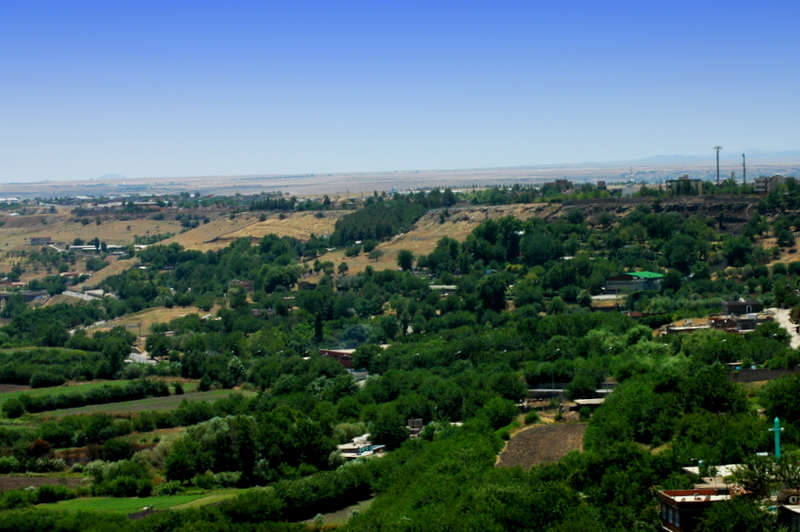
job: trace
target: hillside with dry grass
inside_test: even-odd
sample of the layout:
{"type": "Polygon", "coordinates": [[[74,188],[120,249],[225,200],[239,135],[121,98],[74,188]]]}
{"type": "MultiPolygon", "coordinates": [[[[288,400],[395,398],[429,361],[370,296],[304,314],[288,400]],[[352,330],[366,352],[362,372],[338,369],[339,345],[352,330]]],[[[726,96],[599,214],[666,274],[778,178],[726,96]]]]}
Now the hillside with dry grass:
{"type": "MultiPolygon", "coordinates": [[[[134,235],[144,236],[170,232],[176,235],[160,242],[164,244],[177,243],[188,249],[204,251],[222,249],[238,238],[250,238],[255,241],[270,233],[305,240],[314,235],[332,234],[336,222],[352,211],[270,213],[208,213],[208,222],[184,231],[173,213],[157,221],[153,215],[132,217],[126,216],[102,216],[99,225],[94,221],[85,225],[67,209],[59,207],[54,213],[47,208],[34,209],[24,216],[4,218],[5,224],[0,227],[0,271],[8,271],[17,262],[23,261],[18,252],[30,250],[29,239],[36,236],[50,236],[54,242],[71,242],[76,238],[87,240],[96,237],[111,245],[125,245],[133,243],[134,235]]],[[[653,203],[649,198],[627,198],[613,201],[587,201],[487,206],[464,205],[447,209],[445,216],[441,210],[428,211],[408,232],[396,236],[378,246],[383,255],[376,260],[369,259],[365,253],[347,258],[344,249],[338,249],[321,256],[319,261],[347,262],[350,274],[362,271],[369,265],[378,270],[395,268],[399,250],[409,250],[416,256],[431,253],[440,239],[446,236],[462,242],[483,220],[512,216],[524,220],[534,217],[553,219],[574,208],[583,210],[591,224],[602,212],[612,212],[617,216],[624,216],[639,205],[653,203]]],[[[729,228],[735,232],[752,214],[755,203],[752,198],[662,198],[658,207],[667,212],[715,216],[724,211],[729,228]]],[[[77,288],[90,287],[133,266],[134,260],[114,261],[109,265],[77,288]]],[[[787,248],[777,260],[785,263],[796,259],[795,251],[787,248]]],[[[21,280],[26,281],[43,276],[47,272],[29,270],[24,273],[21,280]]],[[[761,244],[767,247],[774,246],[774,238],[766,237],[761,244]]],[[[78,262],[71,271],[83,272],[82,265],[78,262]]]]}
{"type": "Polygon", "coordinates": [[[346,215],[349,211],[333,211],[321,213],[305,212],[265,215],[265,220],[261,220],[262,214],[248,213],[237,214],[234,218],[222,217],[163,241],[163,244],[178,243],[188,249],[197,249],[202,251],[215,250],[225,247],[233,240],[244,237],[259,239],[268,234],[273,234],[305,240],[314,235],[322,235],[332,233],[337,220],[346,215]]]}
{"type": "Polygon", "coordinates": [[[401,249],[411,251],[414,255],[429,254],[434,250],[438,241],[443,237],[447,237],[462,241],[481,223],[488,219],[497,219],[506,216],[513,216],[523,220],[535,217],[550,217],[561,211],[560,204],[551,205],[543,204],[523,204],[492,206],[467,206],[449,209],[449,215],[442,220],[440,216],[443,211],[439,210],[429,211],[408,232],[396,236],[378,246],[383,253],[379,260],[371,260],[363,253],[355,257],[346,257],[343,248],[321,256],[320,261],[331,261],[337,264],[343,261],[347,263],[351,273],[363,271],[369,264],[376,270],[396,268],[397,254],[401,249]]]}

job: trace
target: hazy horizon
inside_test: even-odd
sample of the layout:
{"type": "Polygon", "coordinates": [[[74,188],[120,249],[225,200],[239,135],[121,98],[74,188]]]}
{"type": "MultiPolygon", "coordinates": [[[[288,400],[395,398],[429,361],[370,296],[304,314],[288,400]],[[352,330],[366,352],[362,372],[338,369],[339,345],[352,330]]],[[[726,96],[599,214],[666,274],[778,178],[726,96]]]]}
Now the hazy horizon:
{"type": "Polygon", "coordinates": [[[245,1],[225,6],[202,2],[144,2],[118,5],[100,2],[8,4],[0,21],[0,55],[4,69],[0,115],[0,182],[86,180],[116,173],[131,179],[197,176],[322,174],[527,167],[632,161],[677,154],[714,160],[713,145],[723,145],[722,160],[740,156],[741,150],[796,151],[794,126],[800,117],[794,90],[800,76],[790,65],[798,63],[800,36],[780,29],[800,13],[800,6],[790,2],[761,6],[724,2],[674,2],[660,6],[632,2],[548,4],[513,1],[488,4],[447,2],[349,3],[299,2],[283,5],[245,1]],[[754,28],[771,30],[768,38],[759,38],[754,28]]]}

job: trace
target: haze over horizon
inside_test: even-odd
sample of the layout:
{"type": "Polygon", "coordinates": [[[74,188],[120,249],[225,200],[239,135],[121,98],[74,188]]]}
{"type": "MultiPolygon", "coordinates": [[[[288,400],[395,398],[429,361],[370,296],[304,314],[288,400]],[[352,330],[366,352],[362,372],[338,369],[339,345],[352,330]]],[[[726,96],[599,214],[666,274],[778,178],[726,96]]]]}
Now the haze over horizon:
{"type": "Polygon", "coordinates": [[[91,179],[112,173],[130,177],[335,173],[529,166],[634,160],[668,154],[714,157],[713,146],[723,145],[723,158],[747,150],[790,151],[799,149],[793,127],[800,118],[795,89],[799,82],[800,36],[784,27],[800,15],[800,5],[788,2],[754,5],[741,2],[673,2],[657,6],[634,2],[541,4],[526,2],[349,2],[341,6],[322,2],[265,3],[141,2],[120,4],[89,1],[78,3],[7,4],[0,19],[0,55],[4,81],[0,86],[0,182],[91,179]]]}

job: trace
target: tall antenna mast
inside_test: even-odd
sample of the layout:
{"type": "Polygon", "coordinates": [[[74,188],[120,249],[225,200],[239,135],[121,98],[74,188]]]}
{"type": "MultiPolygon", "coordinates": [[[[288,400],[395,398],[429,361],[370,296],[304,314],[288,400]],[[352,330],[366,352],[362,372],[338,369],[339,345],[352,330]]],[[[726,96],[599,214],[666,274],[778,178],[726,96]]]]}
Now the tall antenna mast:
{"type": "Polygon", "coordinates": [[[743,185],[746,185],[746,168],[745,155],[746,154],[742,153],[742,157],[743,177],[743,185]]]}
{"type": "Polygon", "coordinates": [[[719,153],[723,148],[720,146],[715,146],[714,148],[716,151],[716,167],[717,181],[717,185],[721,184],[720,183],[719,164],[719,153]]]}

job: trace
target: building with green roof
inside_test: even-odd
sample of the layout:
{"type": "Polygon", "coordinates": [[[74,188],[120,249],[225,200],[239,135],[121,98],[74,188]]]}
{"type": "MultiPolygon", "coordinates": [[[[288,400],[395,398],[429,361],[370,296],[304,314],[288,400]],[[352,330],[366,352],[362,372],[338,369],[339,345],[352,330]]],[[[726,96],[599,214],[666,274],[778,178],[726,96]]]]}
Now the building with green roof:
{"type": "Polygon", "coordinates": [[[630,272],[607,278],[606,281],[604,291],[609,294],[628,293],[643,290],[656,290],[660,288],[661,279],[663,278],[663,274],[652,272],[642,271],[644,272],[630,272]]]}

